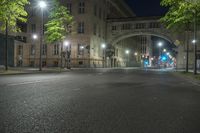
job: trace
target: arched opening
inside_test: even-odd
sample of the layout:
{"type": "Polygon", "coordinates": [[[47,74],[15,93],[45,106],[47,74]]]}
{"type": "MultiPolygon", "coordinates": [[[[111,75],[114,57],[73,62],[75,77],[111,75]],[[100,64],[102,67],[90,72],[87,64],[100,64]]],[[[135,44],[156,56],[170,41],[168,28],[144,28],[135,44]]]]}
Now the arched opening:
{"type": "Polygon", "coordinates": [[[165,35],[152,33],[131,33],[133,34],[128,34],[116,37],[110,44],[114,47],[115,50],[114,55],[110,60],[110,64],[107,64],[113,67],[144,67],[163,68],[171,68],[176,66],[176,57],[175,59],[176,54],[174,50],[175,46],[176,47],[172,40],[172,39],[165,35]],[[158,46],[160,42],[162,46],[158,46]]]}

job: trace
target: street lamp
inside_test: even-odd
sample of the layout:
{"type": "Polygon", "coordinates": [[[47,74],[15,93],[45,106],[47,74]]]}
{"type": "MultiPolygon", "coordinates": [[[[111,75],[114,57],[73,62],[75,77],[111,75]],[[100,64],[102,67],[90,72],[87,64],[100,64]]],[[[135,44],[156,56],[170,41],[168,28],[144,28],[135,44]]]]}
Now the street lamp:
{"type": "Polygon", "coordinates": [[[131,51],[127,50],[124,52],[128,55],[130,52],[131,51]]]}
{"type": "Polygon", "coordinates": [[[163,45],[162,41],[161,43],[160,41],[158,44],[159,47],[162,47],[163,45]]]}
{"type": "MultiPolygon", "coordinates": [[[[66,59],[67,61],[67,69],[70,69],[71,68],[70,63],[71,49],[70,42],[66,40],[63,42],[63,43],[66,49],[66,53],[65,57],[68,57],[66,58],[65,59],[65,67],[66,65],[66,59]]],[[[62,60],[62,59],[61,58],[61,60],[62,60]]]]}
{"type": "Polygon", "coordinates": [[[101,46],[104,50],[106,48],[106,44],[103,43],[101,46]]]}
{"type": "Polygon", "coordinates": [[[41,9],[43,9],[47,7],[47,5],[45,1],[39,1],[39,3],[38,4],[41,9]]]}
{"type": "Polygon", "coordinates": [[[33,34],[32,37],[35,41],[36,40],[38,39],[38,35],[37,34],[33,34]]]}
{"type": "Polygon", "coordinates": [[[69,44],[69,41],[64,41],[64,45],[66,48],[69,44]]]}
{"type": "Polygon", "coordinates": [[[136,52],[133,54],[136,56],[139,54],[136,52]]]}
{"type": "MultiPolygon", "coordinates": [[[[192,9],[195,9],[193,11],[194,15],[193,13],[194,17],[193,16],[194,20],[194,40],[192,41],[194,45],[194,73],[196,76],[197,72],[197,39],[196,41],[197,35],[197,14],[198,16],[197,11],[197,7],[196,6],[192,9]]],[[[198,4],[198,0],[186,0],[187,3],[188,1],[188,3],[197,5],[198,4]]]]}
{"type": "Polygon", "coordinates": [[[168,51],[167,55],[169,56],[170,54],[168,51]]]}
{"type": "Polygon", "coordinates": [[[127,56],[127,68],[129,65],[129,55],[130,51],[128,50],[125,51],[125,52],[127,56]]]}
{"type": "Polygon", "coordinates": [[[160,59],[159,62],[159,66],[160,68],[161,61],[161,57],[162,53],[161,52],[161,48],[163,45],[163,43],[161,42],[158,43],[159,51],[159,55],[160,59]]]}
{"type": "Polygon", "coordinates": [[[105,54],[106,44],[104,42],[102,45],[101,43],[101,47],[103,50],[103,69],[105,67],[106,55],[105,54]]]}
{"type": "Polygon", "coordinates": [[[195,44],[196,44],[197,41],[196,40],[192,40],[192,43],[195,44]]]}
{"type": "Polygon", "coordinates": [[[39,71],[42,71],[42,52],[43,38],[43,32],[44,18],[44,14],[43,10],[47,7],[47,5],[45,1],[39,1],[38,4],[39,8],[40,6],[41,12],[41,24],[40,39],[40,58],[39,67],[39,71]]]}
{"type": "Polygon", "coordinates": [[[166,52],[168,50],[164,49],[163,52],[166,52]]]}
{"type": "Polygon", "coordinates": [[[84,46],[80,46],[80,49],[83,50],[84,48],[84,46]]]}

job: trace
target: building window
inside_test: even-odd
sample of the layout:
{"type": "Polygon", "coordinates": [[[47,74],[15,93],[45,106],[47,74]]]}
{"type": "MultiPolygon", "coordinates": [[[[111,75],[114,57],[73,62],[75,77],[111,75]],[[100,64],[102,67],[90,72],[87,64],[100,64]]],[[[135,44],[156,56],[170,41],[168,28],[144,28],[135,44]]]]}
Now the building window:
{"type": "Polygon", "coordinates": [[[84,33],[84,22],[79,22],[78,25],[78,33],[82,33],[80,34],[84,33]]]}
{"type": "Polygon", "coordinates": [[[99,17],[101,20],[102,16],[102,11],[100,7],[99,9],[99,17]]]}
{"type": "Polygon", "coordinates": [[[55,44],[53,48],[53,55],[58,55],[59,53],[59,45],[57,44],[55,44]]]}
{"type": "Polygon", "coordinates": [[[97,5],[95,3],[94,8],[94,16],[97,16],[97,5]]]}
{"type": "Polygon", "coordinates": [[[84,55],[84,50],[83,46],[85,45],[82,44],[78,44],[78,55],[84,55]]]}
{"type": "Polygon", "coordinates": [[[67,8],[70,14],[72,13],[72,4],[71,3],[67,3],[67,8]]]}
{"type": "Polygon", "coordinates": [[[101,27],[99,25],[99,37],[101,37],[101,27]]]}
{"type": "Polygon", "coordinates": [[[58,61],[54,61],[54,67],[58,67],[58,61]]]}
{"type": "Polygon", "coordinates": [[[31,45],[30,54],[31,55],[35,55],[35,45],[31,45]]]}
{"type": "Polygon", "coordinates": [[[152,22],[151,24],[150,22],[149,28],[160,28],[160,26],[161,28],[160,23],[156,22],[152,22]]]}
{"type": "Polygon", "coordinates": [[[117,30],[117,26],[112,26],[112,30],[117,30]]]}
{"type": "Polygon", "coordinates": [[[131,29],[131,24],[123,24],[121,28],[123,30],[127,30],[131,29]]]}
{"type": "Polygon", "coordinates": [[[44,44],[42,46],[42,55],[46,55],[47,53],[47,46],[48,45],[44,44]]]}
{"type": "Polygon", "coordinates": [[[84,14],[85,12],[85,2],[79,2],[79,14],[84,14]]]}
{"type": "Polygon", "coordinates": [[[47,61],[42,61],[42,67],[45,67],[47,63],[45,62],[47,61]]]}
{"type": "Polygon", "coordinates": [[[18,21],[17,26],[17,28],[18,26],[21,31],[22,32],[26,33],[27,31],[27,24],[25,23],[19,23],[18,21]]]}
{"type": "Polygon", "coordinates": [[[30,67],[34,67],[35,63],[34,61],[30,61],[30,67]]]}
{"type": "Polygon", "coordinates": [[[36,32],[36,24],[31,24],[31,32],[34,33],[36,32]]]}
{"type": "Polygon", "coordinates": [[[103,11],[103,18],[105,21],[106,17],[106,13],[107,12],[103,11]]]}
{"type": "Polygon", "coordinates": [[[22,55],[23,51],[23,46],[19,45],[18,48],[18,55],[22,55]]]}
{"type": "Polygon", "coordinates": [[[33,7],[32,9],[31,7],[30,12],[31,17],[37,16],[36,15],[36,11],[33,7]]]}
{"type": "Polygon", "coordinates": [[[97,33],[97,25],[95,23],[93,26],[93,34],[96,35],[97,33]]]}
{"type": "Polygon", "coordinates": [[[146,23],[137,23],[135,28],[138,29],[144,29],[146,25],[144,24],[146,23]]]}

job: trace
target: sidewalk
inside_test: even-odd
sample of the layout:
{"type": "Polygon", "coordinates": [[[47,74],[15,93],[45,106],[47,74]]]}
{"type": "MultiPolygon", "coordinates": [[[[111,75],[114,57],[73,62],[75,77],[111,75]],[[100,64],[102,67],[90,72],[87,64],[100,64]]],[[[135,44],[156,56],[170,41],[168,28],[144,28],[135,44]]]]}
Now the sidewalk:
{"type": "Polygon", "coordinates": [[[30,74],[45,73],[54,73],[67,72],[71,71],[71,70],[63,68],[64,69],[58,68],[43,68],[42,71],[38,71],[40,70],[37,68],[16,68],[12,67],[14,68],[9,68],[8,71],[3,70],[5,69],[0,69],[0,75],[10,75],[25,74],[30,74]]]}

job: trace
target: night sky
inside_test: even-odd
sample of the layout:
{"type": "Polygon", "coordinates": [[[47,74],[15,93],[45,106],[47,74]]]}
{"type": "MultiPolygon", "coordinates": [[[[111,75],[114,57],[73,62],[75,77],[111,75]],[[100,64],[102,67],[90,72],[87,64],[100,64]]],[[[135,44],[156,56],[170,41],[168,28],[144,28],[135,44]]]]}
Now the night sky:
{"type": "Polygon", "coordinates": [[[160,1],[162,0],[125,0],[132,9],[136,14],[138,16],[159,16],[164,15],[167,10],[166,8],[160,6],[160,1]]]}

